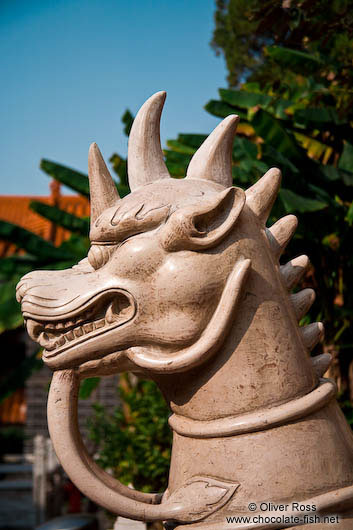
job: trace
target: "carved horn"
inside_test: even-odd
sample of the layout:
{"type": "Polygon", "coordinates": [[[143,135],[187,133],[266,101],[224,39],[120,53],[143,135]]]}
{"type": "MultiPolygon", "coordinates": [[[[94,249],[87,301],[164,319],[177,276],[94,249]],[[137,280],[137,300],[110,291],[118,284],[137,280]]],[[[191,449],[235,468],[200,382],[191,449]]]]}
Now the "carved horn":
{"type": "Polygon", "coordinates": [[[128,152],[128,169],[129,183],[131,191],[139,187],[154,181],[170,177],[169,173],[164,161],[160,140],[160,120],[162,111],[166,97],[166,92],[162,91],[155,94],[148,99],[140,109],[133,123],[129,137],[128,152]]]}
{"type": "Polygon", "coordinates": [[[208,137],[203,143],[191,159],[187,172],[186,178],[211,180],[220,184],[226,187],[232,186],[232,151],[234,138],[239,118],[237,115],[230,115],[221,122],[208,137]]]}
{"type": "Polygon", "coordinates": [[[88,162],[88,168],[91,208],[91,226],[92,226],[101,213],[106,209],[114,205],[120,199],[119,195],[110,173],[106,165],[99,149],[96,143],[92,143],[89,149],[88,162]]]}
{"type": "Polygon", "coordinates": [[[281,171],[276,168],[272,168],[266,172],[265,175],[246,191],[246,203],[250,208],[258,217],[261,222],[266,223],[266,221],[273,205],[277,197],[281,181],[281,171]]]}

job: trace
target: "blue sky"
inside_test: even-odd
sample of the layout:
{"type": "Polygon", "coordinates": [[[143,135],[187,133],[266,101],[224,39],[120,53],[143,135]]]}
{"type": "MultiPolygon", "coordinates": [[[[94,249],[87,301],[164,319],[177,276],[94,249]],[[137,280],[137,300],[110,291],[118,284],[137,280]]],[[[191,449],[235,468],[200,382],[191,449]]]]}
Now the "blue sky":
{"type": "Polygon", "coordinates": [[[213,28],[214,0],[0,0],[0,55],[1,59],[0,110],[2,137],[0,145],[1,167],[1,183],[0,194],[48,195],[49,178],[39,170],[39,160],[44,157],[86,172],[88,146],[96,140],[107,160],[114,151],[126,156],[127,140],[123,133],[120,118],[127,107],[134,113],[151,94],[159,90],[166,90],[168,94],[161,125],[162,143],[182,132],[210,132],[220,121],[206,113],[202,106],[210,99],[217,97],[217,88],[226,85],[226,71],[223,59],[216,56],[209,45],[213,28]]]}

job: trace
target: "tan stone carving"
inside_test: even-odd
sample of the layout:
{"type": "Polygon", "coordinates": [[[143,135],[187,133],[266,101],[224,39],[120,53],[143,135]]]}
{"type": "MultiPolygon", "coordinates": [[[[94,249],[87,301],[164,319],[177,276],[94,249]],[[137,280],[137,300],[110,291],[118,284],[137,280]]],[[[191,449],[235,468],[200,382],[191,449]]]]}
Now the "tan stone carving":
{"type": "MultiPolygon", "coordinates": [[[[159,135],[159,124],[166,93],[160,92],[151,97],[140,110],[131,129],[128,157],[131,194],[121,200],[96,144],[89,150],[89,173],[91,196],[91,248],[87,258],[68,271],[37,271],[24,276],[17,288],[29,335],[44,347],[43,359],[54,371],[48,403],[48,422],[55,450],[68,475],[85,494],[112,512],[138,520],[165,520],[168,528],[196,528],[218,530],[232,527],[225,517],[248,513],[248,502],[299,502],[316,505],[322,513],[339,513],[345,516],[338,528],[353,529],[353,436],[335,400],[335,382],[322,377],[330,362],[330,355],[310,358],[309,352],[323,335],[321,322],[301,328],[297,324],[315,298],[311,289],[289,294],[307,267],[309,258],[301,256],[280,267],[278,260],[297,227],[297,219],[289,214],[267,229],[265,224],[280,187],[280,171],[272,168],[247,192],[232,186],[231,151],[238,118],[230,115],[216,128],[192,158],[185,179],[171,179],[163,159],[159,135]],[[80,381],[85,377],[110,374],[129,370],[157,381],[172,411],[170,424],[174,432],[172,458],[168,489],[163,496],[140,493],[123,485],[97,466],[83,445],[77,424],[77,398],[80,381]]],[[[283,528],[282,524],[243,523],[235,528],[283,528]]],[[[317,528],[334,528],[324,522],[317,528]]]]}

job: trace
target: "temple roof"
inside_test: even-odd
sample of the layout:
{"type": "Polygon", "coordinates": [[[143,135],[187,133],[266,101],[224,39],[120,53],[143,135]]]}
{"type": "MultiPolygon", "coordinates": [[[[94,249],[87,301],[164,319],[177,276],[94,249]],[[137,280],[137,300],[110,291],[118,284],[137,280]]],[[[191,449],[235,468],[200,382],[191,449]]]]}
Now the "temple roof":
{"type": "MultiPolygon", "coordinates": [[[[89,201],[85,197],[77,195],[60,195],[60,188],[56,182],[51,185],[51,195],[47,196],[8,196],[4,195],[0,196],[0,219],[20,226],[40,236],[45,239],[53,242],[55,246],[58,246],[64,241],[69,238],[70,232],[60,227],[55,226],[52,222],[48,220],[31,210],[29,206],[32,200],[38,201],[55,206],[79,217],[89,217],[89,201]]],[[[0,258],[12,255],[19,252],[15,245],[0,239],[0,258]]]]}

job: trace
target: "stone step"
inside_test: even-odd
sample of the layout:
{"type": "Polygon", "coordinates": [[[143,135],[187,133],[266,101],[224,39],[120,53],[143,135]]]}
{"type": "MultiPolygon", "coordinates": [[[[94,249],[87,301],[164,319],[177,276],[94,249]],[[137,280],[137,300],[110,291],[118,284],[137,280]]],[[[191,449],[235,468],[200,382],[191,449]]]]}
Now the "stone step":
{"type": "Polygon", "coordinates": [[[0,483],[0,491],[15,491],[32,490],[32,480],[27,479],[19,480],[21,479],[17,479],[13,480],[1,480],[0,483]]]}
{"type": "Polygon", "coordinates": [[[26,463],[28,464],[13,464],[10,463],[6,464],[0,464],[0,475],[3,474],[25,474],[32,473],[32,464],[26,463]]]}

